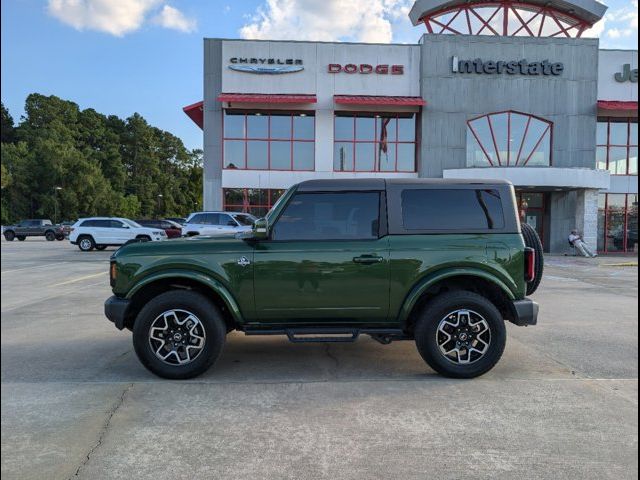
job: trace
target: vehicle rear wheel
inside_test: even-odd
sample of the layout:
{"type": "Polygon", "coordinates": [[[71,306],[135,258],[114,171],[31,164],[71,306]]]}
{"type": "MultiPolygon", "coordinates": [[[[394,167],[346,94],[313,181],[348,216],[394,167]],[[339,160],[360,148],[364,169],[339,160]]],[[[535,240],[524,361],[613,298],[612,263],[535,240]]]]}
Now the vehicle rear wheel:
{"type": "Polygon", "coordinates": [[[204,296],[195,292],[182,290],[166,292],[156,297],[146,304],[137,316],[133,329],[133,340],[134,348],[139,359],[146,368],[160,377],[172,379],[187,379],[203,374],[218,358],[224,345],[226,334],[226,327],[218,308],[204,296]]]}
{"type": "Polygon", "coordinates": [[[506,341],[506,330],[502,316],[495,306],[484,297],[475,293],[461,290],[444,293],[427,304],[419,318],[414,332],[417,349],[426,363],[439,373],[445,376],[455,378],[471,378],[479,376],[491,370],[500,359],[504,350],[506,341]]]}
{"type": "Polygon", "coordinates": [[[100,251],[105,250],[107,247],[107,245],[96,245],[96,247],[95,248],[100,251]]]}
{"type": "Polygon", "coordinates": [[[55,241],[55,239],[56,237],[54,232],[53,232],[50,231],[45,233],[45,237],[47,241],[55,241]]]}
{"type": "Polygon", "coordinates": [[[15,238],[15,232],[11,231],[5,231],[4,234],[5,240],[9,241],[13,241],[15,238]]]}
{"type": "Polygon", "coordinates": [[[26,237],[27,236],[19,235],[18,234],[17,239],[20,241],[25,241],[26,237]]]}
{"type": "Polygon", "coordinates": [[[531,295],[537,290],[542,278],[544,267],[543,247],[540,239],[535,229],[524,222],[521,226],[523,238],[526,246],[534,249],[535,253],[535,263],[534,268],[535,276],[532,282],[527,282],[526,293],[527,295],[531,295]]]}
{"type": "Polygon", "coordinates": [[[81,236],[78,240],[78,246],[80,250],[85,252],[93,250],[95,247],[95,243],[92,237],[88,236],[84,235],[86,236],[81,236]]]}

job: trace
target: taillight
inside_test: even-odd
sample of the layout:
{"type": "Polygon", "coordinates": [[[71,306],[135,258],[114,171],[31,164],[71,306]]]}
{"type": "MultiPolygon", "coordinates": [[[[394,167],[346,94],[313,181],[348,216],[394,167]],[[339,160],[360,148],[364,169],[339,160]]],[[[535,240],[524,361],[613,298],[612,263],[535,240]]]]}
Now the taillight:
{"type": "Polygon", "coordinates": [[[525,278],[526,282],[532,282],[535,278],[535,250],[530,247],[525,247],[525,278]]]}
{"type": "Polygon", "coordinates": [[[116,262],[111,262],[110,267],[110,285],[113,287],[115,285],[116,279],[116,275],[117,271],[116,268],[116,262]]]}

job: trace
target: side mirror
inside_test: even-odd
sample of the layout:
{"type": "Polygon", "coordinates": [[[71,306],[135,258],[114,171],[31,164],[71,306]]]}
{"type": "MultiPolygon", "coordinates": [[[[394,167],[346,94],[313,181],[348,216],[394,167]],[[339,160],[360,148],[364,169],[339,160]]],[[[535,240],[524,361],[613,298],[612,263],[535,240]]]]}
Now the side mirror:
{"type": "Polygon", "coordinates": [[[254,224],[252,230],[254,240],[255,239],[266,239],[269,237],[269,233],[268,222],[266,218],[259,218],[254,224]]]}

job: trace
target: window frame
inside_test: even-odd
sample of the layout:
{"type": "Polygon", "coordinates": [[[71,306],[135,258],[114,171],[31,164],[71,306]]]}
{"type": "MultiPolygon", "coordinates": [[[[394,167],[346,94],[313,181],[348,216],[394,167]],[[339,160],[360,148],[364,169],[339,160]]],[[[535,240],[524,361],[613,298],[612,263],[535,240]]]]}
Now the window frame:
{"type": "Polygon", "coordinates": [[[385,192],[380,190],[342,190],[338,191],[297,191],[292,194],[277,216],[269,227],[269,238],[262,240],[274,243],[295,242],[368,242],[377,241],[381,238],[387,235],[387,226],[386,203],[385,192]],[[290,202],[298,195],[339,194],[369,194],[374,193],[378,195],[378,231],[377,235],[370,238],[328,238],[306,239],[273,239],[272,236],[273,229],[277,224],[281,217],[285,212],[290,202]]]}
{"type": "MultiPolygon", "coordinates": [[[[603,147],[606,149],[605,170],[614,176],[638,176],[638,173],[629,173],[630,163],[630,156],[631,148],[634,148],[638,149],[638,144],[634,144],[630,143],[631,129],[631,124],[638,124],[637,117],[621,117],[599,116],[597,119],[597,123],[607,123],[606,133],[606,144],[599,144],[596,137],[596,152],[599,147],[603,147]],[[626,148],[626,154],[625,173],[613,173],[609,170],[610,166],[610,152],[612,148],[626,148]],[[626,144],[611,143],[611,123],[626,123],[626,144]]],[[[598,167],[596,158],[596,168],[598,167]]]]}
{"type": "Polygon", "coordinates": [[[417,173],[417,155],[419,143],[419,138],[417,130],[418,118],[418,112],[393,112],[371,111],[334,111],[333,120],[333,171],[341,173],[417,173]],[[393,145],[395,149],[395,165],[393,170],[381,170],[379,154],[380,149],[379,144],[381,143],[377,137],[378,133],[378,123],[380,119],[386,117],[396,119],[395,137],[395,141],[387,141],[387,145],[393,145]],[[335,160],[335,145],[338,143],[352,143],[353,170],[340,170],[336,169],[335,160]],[[356,144],[372,144],[374,147],[373,170],[360,170],[356,169],[356,144]],[[406,144],[414,146],[413,170],[398,170],[398,145],[406,144]],[[357,118],[374,118],[374,136],[373,140],[357,140],[357,118]],[[399,141],[399,118],[405,118],[408,113],[414,120],[414,141],[399,141]],[[336,121],[337,117],[344,118],[352,117],[353,121],[353,134],[351,140],[345,139],[338,139],[336,136],[336,121]]]}
{"type": "MultiPolygon", "coordinates": [[[[549,134],[549,164],[543,167],[553,167],[554,122],[545,118],[525,112],[514,110],[504,110],[484,114],[471,118],[466,121],[467,127],[467,139],[470,132],[483,153],[488,164],[486,167],[475,167],[477,168],[500,167],[516,167],[525,168],[527,164],[545,137],[548,130],[549,134]],[[516,159],[513,165],[511,163],[511,150],[508,146],[506,164],[502,163],[498,149],[498,145],[491,121],[491,116],[507,114],[507,144],[511,134],[511,113],[528,117],[527,124],[524,131],[516,159]],[[520,157],[532,118],[548,125],[531,151],[524,164],[519,164],[520,157]],[[471,124],[473,122],[486,117],[490,130],[492,143],[498,163],[497,166],[493,163],[486,148],[482,143],[478,134],[471,124]]],[[[468,154],[467,149],[465,145],[465,154],[468,154]]]]}
{"type": "Polygon", "coordinates": [[[261,209],[266,208],[268,212],[278,200],[288,189],[274,189],[266,188],[268,189],[252,188],[222,188],[222,200],[223,210],[233,213],[245,213],[250,214],[257,218],[261,217],[254,215],[251,211],[252,208],[261,209]],[[241,190],[243,195],[248,199],[249,197],[248,190],[261,190],[265,192],[267,203],[254,204],[248,203],[247,204],[227,203],[225,199],[225,193],[229,190],[241,190]],[[272,192],[281,190],[282,192],[277,199],[272,200],[272,192]],[[232,210],[235,208],[239,208],[241,210],[232,210]],[[245,211],[246,208],[249,211],[245,211]]]}
{"type": "MultiPolygon", "coordinates": [[[[615,193],[608,192],[599,194],[605,196],[604,209],[604,223],[602,232],[603,232],[603,250],[596,250],[600,253],[610,255],[616,255],[634,253],[634,251],[628,249],[628,237],[627,235],[629,222],[630,208],[630,198],[634,196],[638,197],[638,194],[632,193],[615,193]],[[609,195],[625,195],[623,231],[623,246],[621,250],[614,251],[616,250],[609,251],[607,247],[608,245],[608,230],[610,217],[609,210],[609,195]]],[[[599,239],[597,236],[596,241],[596,247],[597,249],[599,239]]]]}
{"type": "Polygon", "coordinates": [[[294,171],[298,172],[315,171],[315,154],[316,128],[315,111],[266,110],[248,110],[230,109],[229,108],[221,110],[222,126],[222,170],[276,171],[294,171]],[[267,168],[248,168],[248,152],[249,142],[253,141],[262,142],[266,142],[267,146],[267,168]],[[243,142],[244,154],[244,167],[240,167],[230,168],[225,165],[225,141],[239,141],[243,142]],[[272,168],[271,163],[271,144],[274,142],[289,142],[290,163],[289,168],[272,168]],[[309,143],[313,144],[313,156],[311,168],[306,169],[295,169],[294,148],[294,143],[309,143]],[[304,116],[313,118],[313,139],[296,139],[294,136],[294,116],[304,116]],[[225,117],[230,112],[243,116],[244,128],[244,137],[227,137],[225,130],[225,117]],[[267,138],[251,137],[248,136],[248,116],[259,116],[267,116],[267,138]],[[280,138],[271,136],[271,116],[288,116],[290,120],[290,138],[280,138]]]}

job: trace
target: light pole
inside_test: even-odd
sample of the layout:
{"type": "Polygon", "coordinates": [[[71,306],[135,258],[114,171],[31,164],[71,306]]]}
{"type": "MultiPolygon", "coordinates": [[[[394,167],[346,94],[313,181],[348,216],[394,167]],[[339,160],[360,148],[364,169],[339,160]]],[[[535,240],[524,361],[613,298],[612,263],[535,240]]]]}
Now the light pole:
{"type": "Polygon", "coordinates": [[[58,208],[57,192],[60,190],[62,190],[62,187],[61,187],[58,186],[54,187],[54,224],[57,224],[57,206],[58,208]]]}
{"type": "Polygon", "coordinates": [[[158,215],[161,216],[161,211],[160,213],[161,208],[161,204],[163,196],[162,194],[159,194],[157,195],[158,199],[158,215]]]}

